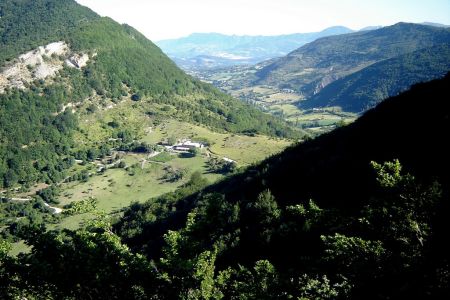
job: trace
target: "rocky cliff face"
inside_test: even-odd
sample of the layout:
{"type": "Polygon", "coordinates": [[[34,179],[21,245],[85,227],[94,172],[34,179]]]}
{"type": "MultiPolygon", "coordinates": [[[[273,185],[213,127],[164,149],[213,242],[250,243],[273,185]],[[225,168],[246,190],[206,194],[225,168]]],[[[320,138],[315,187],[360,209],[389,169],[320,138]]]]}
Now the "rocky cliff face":
{"type": "Polygon", "coordinates": [[[66,65],[70,67],[79,68],[86,66],[89,59],[89,55],[82,53],[72,53],[68,44],[63,41],[59,41],[46,45],[25,53],[21,55],[11,63],[3,68],[0,72],[0,93],[4,92],[6,88],[12,88],[25,89],[27,84],[35,80],[40,80],[55,76],[59,70],[60,70],[66,65]]]}

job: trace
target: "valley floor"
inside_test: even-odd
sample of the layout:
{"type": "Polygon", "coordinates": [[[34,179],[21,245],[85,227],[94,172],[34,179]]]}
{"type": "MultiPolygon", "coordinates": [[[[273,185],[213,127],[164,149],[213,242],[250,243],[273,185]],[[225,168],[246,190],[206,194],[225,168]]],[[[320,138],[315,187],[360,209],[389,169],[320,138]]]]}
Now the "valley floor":
{"type": "MultiPolygon", "coordinates": [[[[139,141],[151,144],[157,144],[170,138],[206,141],[209,145],[201,150],[196,156],[180,153],[163,152],[155,156],[147,154],[142,154],[127,152],[120,152],[121,161],[125,162],[127,168],[110,168],[102,172],[98,172],[99,160],[84,164],[79,162],[70,170],[70,174],[75,174],[86,169],[91,175],[86,182],[77,181],[61,183],[59,186],[60,192],[58,208],[64,208],[74,202],[93,198],[97,200],[96,211],[62,217],[58,224],[49,224],[48,229],[76,229],[89,220],[94,218],[99,211],[111,215],[120,215],[122,209],[134,202],[144,202],[161,195],[175,190],[181,185],[188,181],[191,173],[198,172],[211,183],[215,182],[225,177],[224,174],[213,173],[209,170],[208,161],[211,157],[235,161],[238,167],[244,167],[262,160],[267,157],[281,151],[291,144],[291,141],[259,135],[251,136],[223,133],[218,133],[204,127],[174,120],[167,120],[143,135],[139,141]],[[180,170],[185,174],[180,180],[172,181],[165,179],[170,170],[180,170]]],[[[14,244],[11,254],[27,251],[27,247],[21,241],[14,244]]],[[[29,190],[35,193],[39,187],[47,187],[47,185],[37,185],[29,190]]],[[[15,197],[31,196],[29,191],[28,193],[20,193],[15,197]]]]}
{"type": "Polygon", "coordinates": [[[298,103],[305,100],[304,96],[293,90],[285,89],[264,85],[254,85],[242,79],[244,78],[250,78],[256,70],[250,66],[236,66],[222,69],[193,70],[186,70],[187,72],[203,81],[214,85],[229,94],[243,101],[257,105],[263,108],[263,110],[277,116],[281,117],[297,127],[305,130],[313,136],[329,131],[343,124],[347,124],[352,122],[357,118],[357,114],[342,111],[339,107],[332,107],[321,109],[315,109],[303,110],[299,108],[298,103]]]}

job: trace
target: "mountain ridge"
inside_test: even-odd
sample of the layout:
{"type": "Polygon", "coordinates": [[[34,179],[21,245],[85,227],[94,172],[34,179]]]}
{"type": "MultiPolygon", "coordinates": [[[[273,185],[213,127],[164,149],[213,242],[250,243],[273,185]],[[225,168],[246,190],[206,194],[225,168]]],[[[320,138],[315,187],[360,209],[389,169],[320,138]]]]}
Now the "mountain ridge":
{"type": "Polygon", "coordinates": [[[296,79],[295,74],[311,68],[323,69],[319,77],[325,77],[324,83],[327,77],[333,78],[340,77],[371,64],[377,61],[437,44],[449,42],[450,36],[450,30],[446,29],[422,25],[406,23],[398,23],[392,26],[370,31],[357,32],[340,36],[324,37],[293,51],[286,56],[263,68],[256,74],[258,83],[282,86],[287,86],[311,95],[321,83],[318,77],[296,79]],[[279,78],[283,75],[287,75],[288,79],[279,78]],[[418,33],[422,38],[418,39],[418,33]],[[289,82],[291,76],[293,82],[289,82]]]}
{"type": "Polygon", "coordinates": [[[220,67],[236,64],[251,64],[275,57],[284,55],[293,50],[306,43],[314,40],[319,37],[353,32],[352,30],[342,26],[335,26],[323,30],[319,32],[266,36],[234,35],[229,35],[217,33],[194,33],[188,36],[177,39],[164,40],[156,42],[158,46],[181,66],[185,68],[201,68],[202,65],[196,66],[188,61],[195,59],[200,56],[207,56],[211,59],[215,58],[219,59],[222,52],[242,59],[232,59],[214,64],[209,68],[220,67]]]}

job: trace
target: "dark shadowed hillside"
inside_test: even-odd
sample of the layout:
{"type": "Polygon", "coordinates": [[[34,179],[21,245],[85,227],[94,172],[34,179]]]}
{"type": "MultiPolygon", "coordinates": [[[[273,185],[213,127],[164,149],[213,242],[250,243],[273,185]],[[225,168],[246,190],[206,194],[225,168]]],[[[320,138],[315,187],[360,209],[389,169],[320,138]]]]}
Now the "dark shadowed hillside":
{"type": "Polygon", "coordinates": [[[341,275],[353,282],[353,297],[375,298],[398,297],[443,293],[436,280],[445,280],[433,276],[448,263],[448,248],[445,244],[445,216],[449,212],[448,193],[449,181],[447,169],[449,165],[448,153],[449,149],[444,137],[448,134],[448,102],[450,75],[443,79],[415,86],[409,91],[388,100],[368,112],[353,124],[292,148],[216,185],[208,187],[198,194],[182,199],[183,192],[161,198],[158,202],[130,208],[118,225],[119,232],[132,247],[142,250],[152,257],[160,257],[161,234],[167,230],[183,227],[188,211],[194,214],[191,227],[178,231],[185,240],[179,250],[180,259],[185,259],[208,249],[219,247],[216,268],[221,269],[239,264],[250,266],[261,258],[271,261],[284,279],[295,278],[303,273],[324,274],[336,279],[341,275]],[[333,263],[325,261],[327,251],[323,241],[343,242],[341,253],[333,263]],[[406,236],[415,232],[413,223],[428,229],[425,244],[406,236]],[[386,164],[380,172],[371,162],[391,162],[398,159],[401,165],[386,164]],[[385,211],[392,213],[391,218],[412,218],[407,220],[384,218],[379,210],[384,206],[385,211]],[[340,259],[351,260],[355,260],[343,266],[336,265],[340,259]],[[364,255],[369,255],[375,261],[365,261],[364,255]],[[403,233],[406,242],[399,242],[403,233]],[[361,218],[367,220],[367,224],[360,223],[361,218]],[[335,237],[321,240],[321,236],[335,237]],[[415,178],[408,177],[407,173],[414,174],[415,178]],[[382,247],[373,249],[378,242],[382,247]],[[382,180],[393,180],[390,184],[382,180]]]}

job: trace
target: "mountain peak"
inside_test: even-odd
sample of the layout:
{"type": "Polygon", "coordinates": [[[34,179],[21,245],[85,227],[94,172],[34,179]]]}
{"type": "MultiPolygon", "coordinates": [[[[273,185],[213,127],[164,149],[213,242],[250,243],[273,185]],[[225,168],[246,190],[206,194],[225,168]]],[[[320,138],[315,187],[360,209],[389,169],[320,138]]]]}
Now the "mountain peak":
{"type": "Polygon", "coordinates": [[[329,27],[319,32],[330,35],[332,35],[350,33],[355,31],[347,27],[343,26],[331,26],[333,27],[329,27]]]}
{"type": "Polygon", "coordinates": [[[438,27],[446,28],[450,27],[450,25],[440,24],[442,23],[427,22],[423,22],[419,24],[424,25],[438,27]]]}
{"type": "Polygon", "coordinates": [[[376,30],[381,28],[384,26],[378,25],[374,26],[369,26],[361,28],[359,31],[367,31],[376,30]]]}

